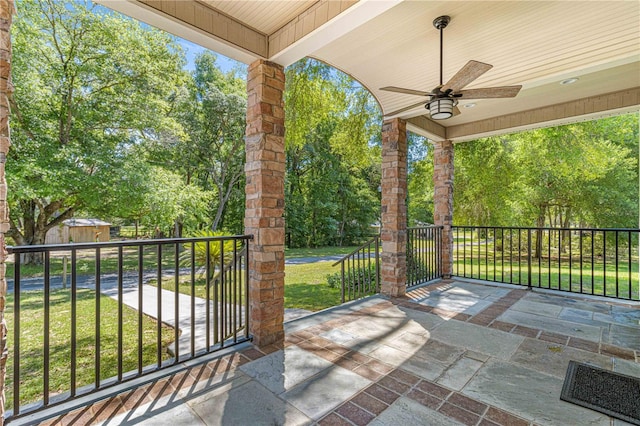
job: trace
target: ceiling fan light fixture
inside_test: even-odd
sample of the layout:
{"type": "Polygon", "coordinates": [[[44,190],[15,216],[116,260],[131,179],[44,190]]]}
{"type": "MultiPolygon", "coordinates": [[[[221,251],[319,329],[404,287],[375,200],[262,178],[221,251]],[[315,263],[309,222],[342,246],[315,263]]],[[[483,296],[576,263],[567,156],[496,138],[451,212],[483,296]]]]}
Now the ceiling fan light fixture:
{"type": "Polygon", "coordinates": [[[426,104],[426,109],[430,110],[430,117],[435,120],[442,120],[450,118],[453,116],[453,110],[455,103],[453,99],[449,98],[441,98],[439,99],[435,99],[431,101],[426,104]]]}

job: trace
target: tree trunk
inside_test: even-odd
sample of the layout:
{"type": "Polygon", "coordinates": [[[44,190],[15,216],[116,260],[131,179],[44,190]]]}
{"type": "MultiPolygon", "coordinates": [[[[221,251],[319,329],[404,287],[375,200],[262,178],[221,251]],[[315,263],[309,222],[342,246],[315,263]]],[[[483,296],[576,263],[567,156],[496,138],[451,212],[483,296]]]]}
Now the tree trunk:
{"type": "Polygon", "coordinates": [[[563,236],[562,239],[562,248],[563,253],[566,253],[567,251],[568,244],[570,240],[570,230],[568,229],[570,226],[570,210],[568,207],[565,213],[563,220],[561,223],[562,228],[564,228],[567,230],[562,231],[563,236]]]}
{"type": "MultiPolygon", "coordinates": [[[[52,217],[63,207],[62,201],[52,201],[45,205],[43,200],[35,199],[21,201],[21,209],[23,213],[21,220],[23,230],[19,230],[13,219],[10,223],[10,228],[7,234],[13,238],[18,245],[44,245],[47,232],[51,229],[59,225],[66,219],[73,217],[74,208],[68,208],[56,217],[52,217]]],[[[21,259],[25,264],[42,264],[43,258],[43,253],[30,253],[22,256],[21,259]]]]}
{"type": "Polygon", "coordinates": [[[183,222],[178,219],[177,218],[174,222],[174,238],[182,238],[183,232],[183,222]]]}
{"type": "MultiPolygon", "coordinates": [[[[539,229],[536,232],[536,238],[534,258],[538,259],[541,258],[542,252],[543,231],[539,229]]],[[[545,209],[543,208],[540,213],[536,221],[536,228],[542,228],[544,225],[545,220],[544,213],[545,209]]]]}

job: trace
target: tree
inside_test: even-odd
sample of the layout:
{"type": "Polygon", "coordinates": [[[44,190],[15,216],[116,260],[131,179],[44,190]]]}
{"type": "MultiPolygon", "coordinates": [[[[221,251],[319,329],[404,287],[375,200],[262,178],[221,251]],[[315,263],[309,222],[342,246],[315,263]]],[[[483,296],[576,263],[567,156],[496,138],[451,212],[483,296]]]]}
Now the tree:
{"type": "Polygon", "coordinates": [[[408,165],[407,182],[408,198],[407,203],[408,223],[411,227],[423,224],[433,224],[433,210],[434,206],[433,201],[434,192],[433,175],[433,150],[427,139],[409,132],[407,133],[408,151],[408,165]]]}
{"type": "Polygon", "coordinates": [[[104,212],[107,203],[113,208],[143,194],[125,189],[140,187],[140,176],[130,164],[136,160],[134,147],[161,130],[175,127],[175,122],[168,117],[176,85],[182,77],[181,67],[183,62],[180,50],[171,37],[87,2],[64,3],[51,0],[23,0],[18,5],[20,13],[14,25],[14,47],[13,70],[17,87],[12,100],[14,143],[7,166],[11,181],[11,228],[8,234],[20,245],[43,243],[46,232],[81,209],[88,212],[104,212]]]}
{"type": "Polygon", "coordinates": [[[456,223],[503,226],[570,227],[575,226],[604,227],[635,227],[638,219],[638,114],[630,114],[621,116],[463,143],[455,146],[455,180],[454,191],[456,223]]]}
{"type": "Polygon", "coordinates": [[[137,220],[149,229],[154,229],[163,234],[168,235],[174,228],[176,222],[183,224],[187,229],[194,230],[200,228],[203,224],[208,222],[209,205],[214,195],[210,192],[204,191],[196,185],[184,183],[182,177],[178,174],[167,170],[161,167],[152,167],[150,173],[150,188],[145,194],[144,201],[140,204],[144,207],[139,210],[137,220]]]}
{"type": "Polygon", "coordinates": [[[308,246],[337,245],[358,243],[371,233],[371,225],[379,219],[380,201],[378,191],[380,183],[380,112],[371,95],[361,86],[345,75],[326,65],[311,59],[303,59],[287,69],[285,100],[287,106],[286,125],[286,158],[285,213],[290,246],[308,246]]]}
{"type": "Polygon", "coordinates": [[[521,217],[518,213],[519,207],[514,203],[514,199],[518,198],[519,192],[513,189],[518,182],[513,165],[512,149],[509,137],[494,137],[455,145],[454,166],[454,208],[455,222],[459,224],[474,225],[480,224],[488,226],[495,225],[503,226],[518,225],[521,217]]]}
{"type": "MultiPolygon", "coordinates": [[[[184,131],[179,134],[166,132],[149,150],[149,158],[155,163],[180,173],[185,185],[196,185],[205,191],[215,194],[210,200],[210,207],[213,214],[206,220],[214,231],[227,225],[236,232],[241,231],[244,212],[244,136],[246,124],[246,94],[245,83],[232,72],[225,74],[216,66],[216,56],[211,52],[204,52],[195,59],[195,69],[192,73],[188,82],[177,98],[175,114],[184,131]]],[[[183,223],[176,220],[177,236],[182,234],[183,223]]]]}

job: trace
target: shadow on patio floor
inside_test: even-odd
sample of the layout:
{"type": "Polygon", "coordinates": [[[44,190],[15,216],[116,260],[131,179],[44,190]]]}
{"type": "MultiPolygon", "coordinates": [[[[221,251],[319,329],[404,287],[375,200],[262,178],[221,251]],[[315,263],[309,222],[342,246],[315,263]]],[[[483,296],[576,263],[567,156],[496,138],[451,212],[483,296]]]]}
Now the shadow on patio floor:
{"type": "Polygon", "coordinates": [[[601,300],[593,300],[457,281],[441,282],[409,291],[405,298],[389,300],[376,296],[288,322],[284,347],[250,348],[206,362],[192,362],[186,370],[47,422],[53,424],[238,425],[279,424],[359,425],[364,424],[387,425],[564,425],[568,424],[623,425],[605,415],[561,401],[559,397],[569,360],[577,360],[640,378],[640,325],[640,308],[601,300]]]}

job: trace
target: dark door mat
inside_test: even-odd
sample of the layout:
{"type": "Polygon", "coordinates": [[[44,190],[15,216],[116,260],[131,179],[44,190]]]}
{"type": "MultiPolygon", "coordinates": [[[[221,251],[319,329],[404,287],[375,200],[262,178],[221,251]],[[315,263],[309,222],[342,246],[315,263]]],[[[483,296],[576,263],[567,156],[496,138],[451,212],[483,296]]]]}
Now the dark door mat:
{"type": "Polygon", "coordinates": [[[613,372],[570,360],[563,386],[560,399],[578,405],[600,412],[636,425],[640,425],[640,378],[634,377],[613,372]]]}

